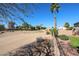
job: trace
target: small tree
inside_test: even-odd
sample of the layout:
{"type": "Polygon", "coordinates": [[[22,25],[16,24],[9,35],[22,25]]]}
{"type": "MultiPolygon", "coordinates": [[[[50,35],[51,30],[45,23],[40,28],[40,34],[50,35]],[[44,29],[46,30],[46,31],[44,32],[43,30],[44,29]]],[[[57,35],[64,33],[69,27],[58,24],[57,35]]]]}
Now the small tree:
{"type": "Polygon", "coordinates": [[[4,25],[0,24],[0,31],[6,30],[5,29],[4,25]]]}
{"type": "Polygon", "coordinates": [[[23,30],[28,30],[26,29],[30,26],[26,23],[23,23],[21,27],[23,30]]]}
{"type": "Polygon", "coordinates": [[[70,26],[68,22],[67,21],[64,25],[65,28],[66,26],[67,30],[70,26]]]}

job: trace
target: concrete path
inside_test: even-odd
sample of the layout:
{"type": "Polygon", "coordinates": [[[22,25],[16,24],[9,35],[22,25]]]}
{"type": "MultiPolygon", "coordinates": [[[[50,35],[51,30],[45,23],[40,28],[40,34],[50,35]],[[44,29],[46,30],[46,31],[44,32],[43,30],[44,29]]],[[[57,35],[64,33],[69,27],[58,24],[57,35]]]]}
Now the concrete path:
{"type": "Polygon", "coordinates": [[[32,42],[36,40],[37,37],[41,37],[42,35],[42,38],[45,34],[45,32],[35,31],[30,31],[24,32],[20,31],[18,32],[7,32],[3,34],[0,35],[0,55],[3,55],[12,50],[20,47],[26,44],[32,43],[32,42]]]}

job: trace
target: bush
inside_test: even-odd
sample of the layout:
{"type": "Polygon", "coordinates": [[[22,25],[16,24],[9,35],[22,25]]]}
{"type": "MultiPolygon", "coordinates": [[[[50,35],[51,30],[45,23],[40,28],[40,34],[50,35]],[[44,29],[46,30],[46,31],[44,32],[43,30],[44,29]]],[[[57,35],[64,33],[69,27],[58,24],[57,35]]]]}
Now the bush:
{"type": "Polygon", "coordinates": [[[34,28],[32,25],[31,30],[36,30],[35,27],[34,28]]]}
{"type": "Polygon", "coordinates": [[[41,27],[41,29],[46,29],[46,27],[41,27]]]}
{"type": "Polygon", "coordinates": [[[47,35],[51,33],[47,31],[46,33],[47,35]]]}
{"type": "Polygon", "coordinates": [[[55,34],[53,35],[58,36],[58,30],[56,28],[52,28],[54,29],[51,29],[51,33],[52,35],[55,34]]]}
{"type": "Polygon", "coordinates": [[[61,35],[58,37],[62,40],[69,40],[69,37],[65,35],[61,35]]]}
{"type": "Polygon", "coordinates": [[[47,29],[46,32],[47,36],[49,34],[51,34],[50,31],[50,29],[47,29]]]}
{"type": "Polygon", "coordinates": [[[70,40],[71,46],[77,48],[75,47],[79,47],[79,37],[72,36],[71,38],[70,36],[70,40]]]}

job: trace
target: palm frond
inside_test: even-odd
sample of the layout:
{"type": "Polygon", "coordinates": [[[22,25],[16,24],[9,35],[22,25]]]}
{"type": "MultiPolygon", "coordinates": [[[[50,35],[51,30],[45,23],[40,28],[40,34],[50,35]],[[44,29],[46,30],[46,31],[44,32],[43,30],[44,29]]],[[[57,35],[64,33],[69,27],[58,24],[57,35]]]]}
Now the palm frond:
{"type": "Polygon", "coordinates": [[[58,12],[60,7],[58,3],[52,3],[50,9],[52,13],[54,12],[58,12]]]}

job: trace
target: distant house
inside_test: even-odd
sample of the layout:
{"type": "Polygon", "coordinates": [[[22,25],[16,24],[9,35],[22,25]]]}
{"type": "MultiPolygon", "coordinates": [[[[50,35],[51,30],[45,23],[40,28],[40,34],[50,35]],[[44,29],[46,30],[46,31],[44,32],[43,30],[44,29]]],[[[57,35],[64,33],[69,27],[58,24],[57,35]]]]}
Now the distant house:
{"type": "Polygon", "coordinates": [[[58,29],[65,30],[66,30],[66,27],[60,27],[59,25],[58,29]]]}

